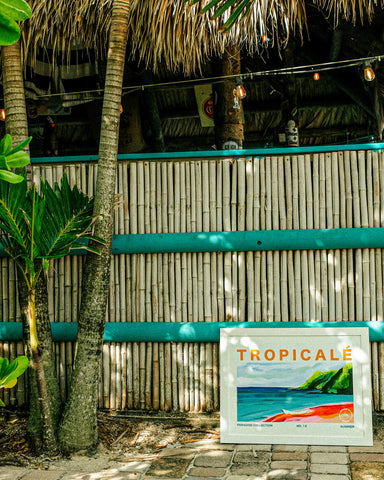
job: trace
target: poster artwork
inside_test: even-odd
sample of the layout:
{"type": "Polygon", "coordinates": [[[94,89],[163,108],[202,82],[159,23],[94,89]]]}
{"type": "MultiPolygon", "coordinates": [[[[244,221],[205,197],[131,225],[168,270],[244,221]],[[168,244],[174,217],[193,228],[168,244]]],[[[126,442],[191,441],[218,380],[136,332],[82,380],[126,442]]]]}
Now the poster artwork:
{"type": "Polygon", "coordinates": [[[222,404],[221,415],[222,425],[221,436],[223,442],[262,443],[288,443],[370,445],[372,440],[370,401],[369,347],[366,329],[357,328],[259,329],[223,329],[221,335],[221,377],[222,381],[221,398],[222,404]]]}
{"type": "Polygon", "coordinates": [[[200,119],[201,125],[203,127],[214,127],[214,119],[213,96],[212,84],[205,84],[203,85],[197,85],[194,87],[196,100],[200,119]]]}

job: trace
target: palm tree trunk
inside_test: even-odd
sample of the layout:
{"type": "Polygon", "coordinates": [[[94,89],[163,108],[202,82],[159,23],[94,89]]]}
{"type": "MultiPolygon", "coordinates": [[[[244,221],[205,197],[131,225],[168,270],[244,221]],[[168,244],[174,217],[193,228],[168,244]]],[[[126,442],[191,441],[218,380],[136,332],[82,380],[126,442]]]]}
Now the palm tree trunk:
{"type": "MultiPolygon", "coordinates": [[[[29,375],[30,405],[30,413],[28,425],[32,449],[40,450],[44,443],[41,438],[43,431],[40,405],[38,399],[39,389],[37,383],[41,377],[45,383],[48,378],[48,399],[53,415],[53,426],[57,428],[59,412],[61,408],[59,387],[54,370],[53,346],[48,316],[46,309],[47,290],[44,278],[40,276],[37,287],[37,303],[36,308],[39,321],[37,327],[40,342],[39,353],[41,357],[38,361],[35,359],[38,365],[43,364],[44,368],[37,377],[33,373],[29,375]]],[[[28,125],[20,49],[20,44],[18,42],[10,46],[4,46],[1,50],[1,55],[3,79],[4,105],[6,113],[6,130],[12,137],[14,145],[28,137],[28,125]]],[[[26,337],[28,330],[28,290],[23,278],[19,277],[18,284],[20,309],[21,309],[26,337]]],[[[27,168],[27,183],[32,184],[32,169],[30,164],[27,168]]],[[[30,348],[29,357],[33,356],[30,348]]]]}
{"type": "Polygon", "coordinates": [[[28,137],[28,123],[27,119],[24,86],[21,63],[20,44],[18,42],[9,46],[5,46],[1,47],[2,59],[3,87],[4,91],[4,106],[6,114],[6,132],[12,135],[14,143],[18,143],[28,137]]]}
{"type": "Polygon", "coordinates": [[[115,0],[113,5],[102,118],[100,137],[98,171],[95,199],[94,214],[98,216],[95,226],[95,234],[107,241],[107,245],[100,247],[101,256],[88,253],[84,269],[82,291],[82,299],[78,322],[78,345],[71,384],[59,431],[59,439],[62,450],[67,452],[92,448],[98,443],[97,424],[97,393],[99,380],[103,337],[110,278],[111,247],[113,228],[113,216],[119,132],[120,109],[128,26],[129,0],[115,0]]]}
{"type": "Polygon", "coordinates": [[[40,409],[42,426],[42,447],[45,453],[49,455],[54,455],[58,453],[58,446],[52,421],[51,411],[49,398],[41,350],[38,339],[37,332],[35,290],[30,290],[28,296],[28,313],[29,335],[29,341],[32,354],[32,367],[36,373],[39,405],[40,409]]]}

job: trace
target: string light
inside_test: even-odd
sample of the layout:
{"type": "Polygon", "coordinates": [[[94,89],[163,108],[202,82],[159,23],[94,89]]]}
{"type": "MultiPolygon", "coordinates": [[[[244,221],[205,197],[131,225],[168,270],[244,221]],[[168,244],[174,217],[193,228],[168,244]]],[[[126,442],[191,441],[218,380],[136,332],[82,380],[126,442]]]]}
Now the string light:
{"type": "Polygon", "coordinates": [[[234,94],[241,100],[243,100],[246,96],[246,91],[243,85],[237,85],[235,91],[234,89],[234,94]]]}
{"type": "Polygon", "coordinates": [[[263,34],[262,36],[262,40],[264,43],[268,41],[268,37],[267,34],[263,34]]]}
{"type": "MultiPolygon", "coordinates": [[[[186,85],[193,85],[222,82],[226,80],[232,80],[237,77],[243,81],[249,78],[276,75],[288,75],[307,74],[315,69],[319,72],[330,70],[342,69],[361,66],[374,61],[380,61],[384,58],[384,54],[379,56],[359,58],[349,60],[337,61],[308,65],[261,71],[245,73],[240,75],[230,75],[210,77],[195,79],[191,79],[142,85],[129,86],[123,87],[123,95],[150,88],[159,88],[186,85]]],[[[65,95],[68,101],[72,96],[75,100],[79,94],[99,94],[101,99],[104,89],[95,89],[93,90],[88,90],[73,92],[40,95],[36,98],[51,98],[65,95]]],[[[366,67],[371,69],[374,76],[374,73],[371,67],[366,67]]]]}
{"type": "Polygon", "coordinates": [[[369,82],[374,80],[375,78],[375,74],[370,64],[366,64],[366,66],[364,69],[364,79],[369,82]]]}
{"type": "Polygon", "coordinates": [[[318,81],[320,77],[319,73],[317,72],[315,72],[313,76],[313,79],[316,81],[318,81]]]}
{"type": "Polygon", "coordinates": [[[6,116],[5,109],[0,109],[0,119],[1,121],[5,121],[6,116]]]}

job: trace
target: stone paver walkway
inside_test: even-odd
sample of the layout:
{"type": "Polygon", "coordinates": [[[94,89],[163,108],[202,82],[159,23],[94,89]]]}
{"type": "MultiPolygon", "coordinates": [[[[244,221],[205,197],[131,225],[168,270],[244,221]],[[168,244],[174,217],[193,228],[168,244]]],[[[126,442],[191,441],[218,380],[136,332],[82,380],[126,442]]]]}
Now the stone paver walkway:
{"type": "Polygon", "coordinates": [[[147,459],[121,458],[96,469],[92,461],[80,471],[76,470],[76,462],[72,461],[48,464],[45,470],[10,467],[0,467],[0,480],[194,480],[198,479],[211,480],[378,480],[384,480],[384,450],[382,441],[375,438],[373,447],[307,446],[283,445],[221,445],[218,440],[206,440],[180,447],[165,448],[159,455],[147,459]]]}

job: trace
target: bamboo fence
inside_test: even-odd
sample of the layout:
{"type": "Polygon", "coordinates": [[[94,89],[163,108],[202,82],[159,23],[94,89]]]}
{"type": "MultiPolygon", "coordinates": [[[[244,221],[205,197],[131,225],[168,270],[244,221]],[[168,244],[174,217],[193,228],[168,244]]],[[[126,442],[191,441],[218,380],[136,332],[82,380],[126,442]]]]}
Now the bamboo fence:
{"type": "MultiPolygon", "coordinates": [[[[384,227],[384,153],[375,151],[347,151],[299,155],[227,159],[119,162],[116,189],[115,234],[180,232],[384,227]]],[[[115,255],[111,263],[111,284],[106,320],[112,322],[188,322],[243,321],[271,322],[383,320],[383,288],[384,256],[381,249],[193,253],[179,253],[115,255]]],[[[217,343],[192,343],[125,342],[104,344],[101,381],[99,391],[99,407],[116,409],[144,409],[188,411],[210,411],[219,409],[219,352],[217,343]]],[[[72,322],[77,320],[80,300],[83,257],[69,257],[56,261],[49,273],[49,314],[52,322],[72,322]]],[[[59,182],[65,170],[70,180],[90,195],[94,194],[97,169],[96,164],[34,165],[34,177],[59,182]]],[[[0,310],[2,322],[20,321],[15,268],[9,259],[0,258],[0,310]]],[[[383,344],[371,343],[374,409],[384,409],[384,349],[383,344]]],[[[71,342],[55,343],[55,355],[62,398],[67,394],[75,348],[71,342]]],[[[26,388],[22,379],[17,388],[0,392],[6,403],[16,405],[25,402],[26,388]]],[[[23,351],[22,344],[2,342],[0,346],[0,355],[11,359],[23,351]]]]}

